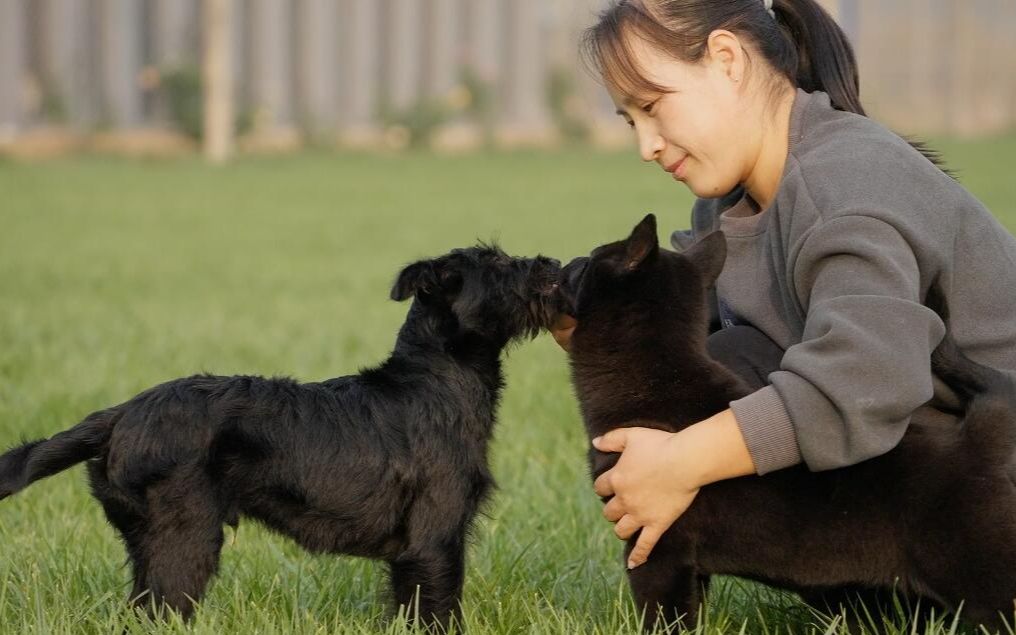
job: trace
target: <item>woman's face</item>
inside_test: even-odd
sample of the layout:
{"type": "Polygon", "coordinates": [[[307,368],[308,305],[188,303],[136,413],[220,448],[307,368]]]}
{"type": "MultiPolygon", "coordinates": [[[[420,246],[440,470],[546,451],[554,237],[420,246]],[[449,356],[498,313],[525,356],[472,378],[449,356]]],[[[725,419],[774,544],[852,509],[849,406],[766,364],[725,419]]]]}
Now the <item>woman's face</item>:
{"type": "Polygon", "coordinates": [[[725,194],[747,179],[757,158],[752,158],[753,147],[757,155],[757,131],[747,124],[755,119],[740,89],[743,72],[743,59],[732,59],[722,51],[706,55],[699,63],[691,64],[673,59],[637,38],[632,38],[631,47],[636,65],[651,82],[669,89],[666,93],[629,95],[608,84],[608,89],[618,111],[635,131],[641,157],[646,161],[655,161],[675,179],[684,182],[697,197],[716,197],[725,194]]]}

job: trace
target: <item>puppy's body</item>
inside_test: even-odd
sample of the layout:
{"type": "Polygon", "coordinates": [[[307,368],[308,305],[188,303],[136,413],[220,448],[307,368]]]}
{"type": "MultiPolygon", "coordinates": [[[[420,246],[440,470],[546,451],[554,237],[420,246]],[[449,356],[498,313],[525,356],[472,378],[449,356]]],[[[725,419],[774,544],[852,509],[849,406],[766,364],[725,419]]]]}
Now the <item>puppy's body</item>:
{"type": "Polygon", "coordinates": [[[385,559],[389,563],[395,600],[411,611],[418,591],[420,617],[445,624],[457,610],[463,579],[465,541],[471,522],[492,485],[486,452],[503,383],[499,358],[506,343],[550,324],[544,301],[556,281],[557,267],[552,261],[512,259],[493,248],[476,248],[408,266],[391,292],[395,300],[416,296],[390,359],[375,369],[314,384],[252,376],[197,376],[171,381],[143,392],[124,404],[90,415],[81,424],[50,439],[24,445],[0,457],[0,496],[7,496],[32,482],[87,458],[93,492],[124,541],[135,573],[132,597],[167,605],[188,616],[218,564],[223,526],[248,516],[291,538],[309,550],[385,559]]]}
{"type": "MultiPolygon", "coordinates": [[[[813,473],[800,466],[766,475],[721,481],[703,488],[690,508],[661,539],[647,563],[629,572],[633,593],[653,621],[656,607],[663,606],[669,619],[682,614],[693,622],[702,583],[709,574],[735,574],[801,592],[809,601],[846,590],[897,589],[905,594],[928,598],[955,610],[963,601],[963,614],[973,621],[998,625],[1000,611],[1012,617],[1016,588],[1016,395],[1004,375],[969,361],[948,342],[936,352],[934,366],[967,403],[964,421],[926,407],[917,413],[900,445],[888,454],[845,469],[813,473]]],[[[654,223],[648,219],[625,241],[601,247],[586,261],[568,265],[563,292],[571,294],[578,325],[572,337],[573,378],[588,432],[594,437],[620,425],[655,425],[674,432],[719,412],[748,391],[736,376],[709,358],[705,347],[707,320],[705,291],[722,267],[724,249],[719,234],[686,256],[658,250],[654,223]]],[[[591,454],[594,478],[611,466],[618,455],[591,454]]]]}

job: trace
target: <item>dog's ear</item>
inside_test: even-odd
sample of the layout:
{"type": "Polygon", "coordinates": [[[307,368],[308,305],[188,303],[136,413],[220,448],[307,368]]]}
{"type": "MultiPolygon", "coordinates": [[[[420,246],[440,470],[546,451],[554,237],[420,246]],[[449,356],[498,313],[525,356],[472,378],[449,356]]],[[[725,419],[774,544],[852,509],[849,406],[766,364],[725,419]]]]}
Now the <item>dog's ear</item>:
{"type": "Polygon", "coordinates": [[[726,258],[726,243],[724,234],[720,231],[714,231],[687,248],[682,254],[690,259],[703,276],[703,283],[707,288],[714,284],[722,269],[726,258]]]}
{"type": "Polygon", "coordinates": [[[625,269],[629,271],[637,269],[642,263],[655,256],[658,252],[659,246],[656,220],[654,214],[648,214],[633,230],[626,243],[625,269]]]}
{"type": "Polygon", "coordinates": [[[453,297],[461,290],[463,283],[462,275],[455,267],[439,260],[426,260],[416,262],[404,268],[400,273],[391,291],[390,297],[397,301],[402,301],[414,295],[424,303],[429,303],[436,299],[443,299],[450,302],[453,297]]]}
{"type": "Polygon", "coordinates": [[[420,294],[426,295],[434,292],[438,286],[438,278],[432,260],[423,260],[408,265],[398,275],[390,294],[391,299],[402,302],[412,296],[420,294]]]}

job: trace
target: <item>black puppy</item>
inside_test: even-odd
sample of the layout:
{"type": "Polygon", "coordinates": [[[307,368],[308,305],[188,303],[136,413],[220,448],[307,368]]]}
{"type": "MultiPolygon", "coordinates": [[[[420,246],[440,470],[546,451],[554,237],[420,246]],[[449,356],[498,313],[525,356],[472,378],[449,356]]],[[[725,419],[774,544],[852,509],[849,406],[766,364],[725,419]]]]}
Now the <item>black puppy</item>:
{"type": "MultiPolygon", "coordinates": [[[[704,487],[686,513],[664,534],[647,562],[629,573],[634,598],[647,612],[647,627],[659,619],[658,607],[668,621],[681,616],[692,624],[709,574],[737,575],[796,591],[812,602],[850,591],[893,589],[956,610],[963,601],[962,615],[974,622],[998,627],[1002,612],[1012,621],[1016,585],[1016,391],[1004,374],[968,361],[948,339],[932,358],[936,373],[960,395],[965,411],[961,422],[927,408],[919,410],[899,446],[884,456],[847,468],[814,474],[800,466],[765,475],[731,479],[704,487]]],[[[655,218],[651,214],[624,240],[598,247],[589,258],[578,258],[562,270],[562,309],[578,319],[571,341],[572,377],[590,438],[622,425],[653,425],[673,432],[715,414],[748,392],[738,378],[707,355],[707,292],[722,268],[726,250],[722,234],[714,233],[680,254],[658,248],[655,218]]],[[[610,468],[619,455],[591,453],[593,478],[610,468]]]]}
{"type": "Polygon", "coordinates": [[[49,439],[25,444],[0,456],[0,498],[87,459],[93,494],[102,504],[110,523],[122,534],[134,572],[133,600],[152,609],[165,605],[188,617],[218,565],[224,524],[235,524],[244,515],[292,538],[308,550],[384,559],[388,561],[395,602],[411,610],[417,593],[420,619],[445,625],[458,611],[463,580],[465,541],[473,519],[492,486],[486,453],[503,384],[499,355],[509,341],[533,335],[551,323],[560,264],[547,258],[513,259],[495,247],[478,246],[409,265],[399,275],[390,296],[399,301],[415,296],[390,358],[378,368],[314,384],[252,376],[193,376],[158,385],[122,404],[91,414],[76,426],[49,439]]]}

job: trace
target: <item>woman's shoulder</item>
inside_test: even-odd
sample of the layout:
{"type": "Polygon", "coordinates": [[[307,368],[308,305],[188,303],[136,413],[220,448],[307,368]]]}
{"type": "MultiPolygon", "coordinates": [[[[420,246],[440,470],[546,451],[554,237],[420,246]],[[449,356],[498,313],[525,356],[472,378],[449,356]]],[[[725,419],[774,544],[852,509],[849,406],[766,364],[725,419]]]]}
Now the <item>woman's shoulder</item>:
{"type": "Polygon", "coordinates": [[[908,207],[930,199],[956,206],[974,203],[973,197],[960,185],[907,140],[870,118],[833,109],[824,93],[804,93],[806,101],[795,115],[801,119],[792,123],[788,167],[785,178],[803,188],[819,207],[826,210],[876,209],[908,207]]]}
{"type": "Polygon", "coordinates": [[[823,93],[816,92],[811,94],[805,93],[806,101],[796,115],[801,121],[792,123],[790,153],[805,166],[825,166],[863,173],[884,172],[884,168],[890,167],[892,171],[915,171],[942,172],[907,140],[871,118],[853,113],[836,110],[831,106],[828,96],[823,93]]]}

